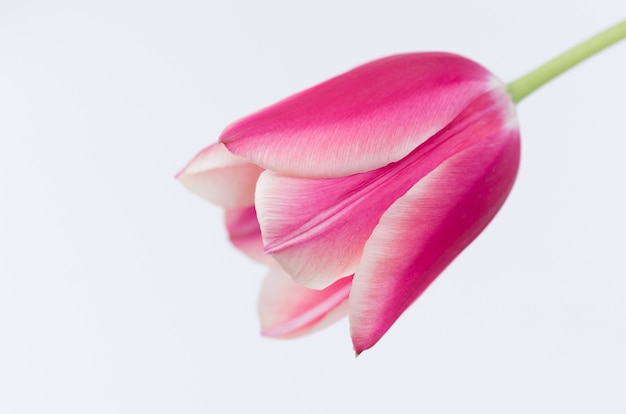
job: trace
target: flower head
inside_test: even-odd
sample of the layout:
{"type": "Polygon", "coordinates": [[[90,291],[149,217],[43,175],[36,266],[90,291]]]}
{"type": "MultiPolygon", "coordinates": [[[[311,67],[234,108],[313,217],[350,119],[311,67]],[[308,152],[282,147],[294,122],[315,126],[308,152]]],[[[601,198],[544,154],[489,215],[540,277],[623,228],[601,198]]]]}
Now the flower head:
{"type": "Polygon", "coordinates": [[[511,189],[518,169],[520,149],[514,106],[503,84],[478,63],[456,55],[444,53],[413,53],[388,57],[370,62],[270,106],[227,127],[218,141],[201,152],[176,176],[187,188],[226,209],[226,222],[233,243],[252,258],[270,265],[270,272],[262,288],[259,307],[263,333],[269,336],[288,337],[313,331],[349,313],[353,344],[357,354],[374,345],[396,320],[461,251],[482,231],[500,208],[511,189]]]}

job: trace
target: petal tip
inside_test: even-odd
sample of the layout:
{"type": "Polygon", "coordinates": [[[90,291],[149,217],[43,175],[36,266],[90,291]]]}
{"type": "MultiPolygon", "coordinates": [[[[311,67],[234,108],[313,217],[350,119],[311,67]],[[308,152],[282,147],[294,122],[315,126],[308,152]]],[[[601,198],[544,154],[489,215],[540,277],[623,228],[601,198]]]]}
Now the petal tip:
{"type": "Polygon", "coordinates": [[[288,338],[290,333],[291,333],[291,329],[285,329],[284,325],[280,325],[272,328],[262,328],[260,332],[260,336],[264,337],[276,339],[284,339],[288,338]]]}
{"type": "Polygon", "coordinates": [[[358,358],[363,352],[368,350],[374,346],[378,341],[378,339],[371,341],[367,342],[367,341],[361,339],[357,339],[353,337],[352,340],[353,347],[355,354],[355,358],[358,358]]]}
{"type": "Polygon", "coordinates": [[[185,174],[187,167],[185,167],[179,171],[175,174],[173,178],[176,180],[180,181],[184,174],[185,174]]]}

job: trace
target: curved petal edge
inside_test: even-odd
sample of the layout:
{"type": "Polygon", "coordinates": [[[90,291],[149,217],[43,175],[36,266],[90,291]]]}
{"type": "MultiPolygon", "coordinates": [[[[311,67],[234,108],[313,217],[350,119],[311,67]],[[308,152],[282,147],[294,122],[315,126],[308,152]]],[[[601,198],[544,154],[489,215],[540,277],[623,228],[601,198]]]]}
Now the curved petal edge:
{"type": "Polygon", "coordinates": [[[232,155],[224,145],[218,142],[208,147],[195,156],[188,165],[175,176],[188,190],[211,202],[226,208],[236,208],[248,206],[254,204],[254,194],[257,180],[263,169],[258,166],[248,162],[243,158],[232,155]]]}
{"type": "Polygon", "coordinates": [[[288,274],[278,267],[272,267],[261,288],[258,309],[262,330],[262,335],[277,338],[290,338],[311,333],[323,328],[344,317],[348,314],[348,298],[352,280],[352,276],[340,280],[323,290],[312,290],[295,283],[288,274]]]}

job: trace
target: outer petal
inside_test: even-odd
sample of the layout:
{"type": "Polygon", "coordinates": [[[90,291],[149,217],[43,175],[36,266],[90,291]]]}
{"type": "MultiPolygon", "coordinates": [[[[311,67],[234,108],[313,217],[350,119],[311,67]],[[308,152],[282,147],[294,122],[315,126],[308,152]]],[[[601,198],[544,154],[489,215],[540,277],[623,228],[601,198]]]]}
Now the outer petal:
{"type": "Polygon", "coordinates": [[[295,95],[245,118],[226,128],[220,138],[231,152],[267,169],[293,176],[320,177],[337,177],[376,169],[403,158],[419,145],[444,127],[480,95],[493,88],[496,81],[486,69],[474,62],[459,56],[445,53],[414,53],[388,57],[368,63],[295,95]]]}
{"type": "Polygon", "coordinates": [[[344,177],[328,179],[295,178],[267,171],[262,174],[257,185],[256,207],[267,253],[271,254],[297,282],[311,288],[324,288],[340,278],[354,273],[361,259],[364,246],[384,212],[417,182],[450,157],[499,131],[510,119],[512,111],[509,97],[503,89],[497,89],[483,95],[470,104],[460,115],[443,130],[403,159],[376,170],[344,177]]]}
{"type": "Polygon", "coordinates": [[[505,128],[476,145],[454,156],[417,184],[387,211],[374,231],[364,250],[363,259],[355,275],[350,300],[350,318],[352,339],[357,354],[373,346],[403,312],[465,247],[481,232],[503,204],[513,184],[519,164],[519,135],[516,128],[505,128]]]}
{"type": "Polygon", "coordinates": [[[227,229],[232,243],[245,254],[254,260],[264,264],[272,265],[276,265],[275,260],[265,253],[262,240],[261,233],[254,206],[250,206],[236,209],[228,209],[225,213],[225,220],[227,229]]]}
{"type": "Polygon", "coordinates": [[[256,182],[263,169],[251,163],[240,157],[232,155],[223,144],[218,142],[208,147],[202,151],[180,172],[175,176],[186,188],[200,196],[214,203],[227,208],[237,208],[252,205],[254,201],[254,194],[256,182]]]}
{"type": "Polygon", "coordinates": [[[273,267],[270,271],[261,288],[258,310],[262,328],[262,335],[279,338],[288,338],[310,333],[320,329],[342,318],[348,314],[348,300],[352,277],[341,279],[331,286],[324,290],[311,290],[295,283],[281,268],[273,267]]]}

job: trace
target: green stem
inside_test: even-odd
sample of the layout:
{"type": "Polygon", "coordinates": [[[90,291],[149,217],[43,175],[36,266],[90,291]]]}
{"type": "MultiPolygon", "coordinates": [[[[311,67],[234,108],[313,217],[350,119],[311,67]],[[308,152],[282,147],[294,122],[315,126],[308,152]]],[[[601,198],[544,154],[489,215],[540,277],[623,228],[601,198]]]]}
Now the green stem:
{"type": "Polygon", "coordinates": [[[514,102],[518,102],[531,93],[543,85],[562,73],[600,51],[626,37],[626,20],[625,20],[588,39],[525,75],[508,84],[508,90],[514,102]]]}

